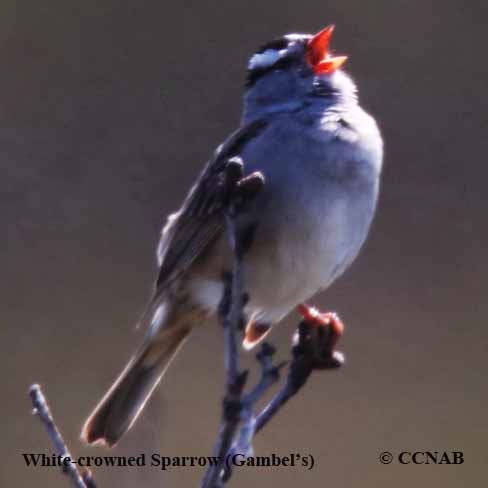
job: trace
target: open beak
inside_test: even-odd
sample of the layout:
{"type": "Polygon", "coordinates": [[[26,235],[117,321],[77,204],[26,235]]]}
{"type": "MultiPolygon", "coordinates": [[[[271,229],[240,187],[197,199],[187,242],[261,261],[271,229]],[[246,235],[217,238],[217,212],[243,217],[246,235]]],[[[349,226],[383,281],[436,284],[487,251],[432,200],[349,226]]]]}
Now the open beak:
{"type": "Polygon", "coordinates": [[[328,57],[328,53],[329,43],[334,29],[334,25],[329,25],[317,33],[309,40],[307,48],[307,60],[317,76],[320,74],[331,73],[337,69],[347,60],[347,56],[338,56],[328,57]]]}

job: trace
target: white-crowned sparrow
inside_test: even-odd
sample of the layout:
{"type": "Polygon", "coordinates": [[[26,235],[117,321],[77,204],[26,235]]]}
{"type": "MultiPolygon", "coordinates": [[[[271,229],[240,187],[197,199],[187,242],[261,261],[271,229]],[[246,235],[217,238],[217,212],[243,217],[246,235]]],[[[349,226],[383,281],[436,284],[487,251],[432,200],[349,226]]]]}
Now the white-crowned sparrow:
{"type": "Polygon", "coordinates": [[[253,242],[244,262],[246,288],[251,297],[244,310],[249,317],[243,346],[250,348],[265,336],[269,330],[295,307],[332,283],[354,259],[365,239],[375,211],[382,163],[382,140],[374,119],[359,107],[355,83],[340,68],[347,57],[330,55],[328,48],[333,27],[329,26],[315,35],[291,34],[267,43],[252,56],[249,62],[241,126],[217,150],[192,188],[179,211],[169,216],[158,247],[159,273],[153,297],[141,322],[148,328],[145,341],[84,425],[82,438],[88,442],[101,442],[112,446],[132,425],[172,359],[193,328],[215,313],[223,292],[222,273],[230,268],[232,257],[225,237],[222,203],[219,199],[218,187],[223,168],[230,157],[239,156],[244,162],[246,175],[258,170],[265,176],[265,186],[258,196],[238,217],[238,227],[256,226],[253,242]]]}

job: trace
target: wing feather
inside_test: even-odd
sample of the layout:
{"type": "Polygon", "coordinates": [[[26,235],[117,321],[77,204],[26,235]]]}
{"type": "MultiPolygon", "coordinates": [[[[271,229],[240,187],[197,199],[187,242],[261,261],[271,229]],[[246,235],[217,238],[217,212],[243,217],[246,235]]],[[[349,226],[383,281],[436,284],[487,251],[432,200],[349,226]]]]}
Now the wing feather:
{"type": "Polygon", "coordinates": [[[160,264],[159,274],[156,283],[156,294],[163,289],[176,278],[186,271],[195,260],[221,233],[224,227],[223,208],[223,171],[229,159],[240,154],[245,144],[262,132],[267,125],[266,119],[258,119],[241,128],[232,134],[217,150],[213,158],[208,162],[196,183],[188,195],[180,211],[170,217],[163,231],[158,252],[158,257],[160,264]]]}

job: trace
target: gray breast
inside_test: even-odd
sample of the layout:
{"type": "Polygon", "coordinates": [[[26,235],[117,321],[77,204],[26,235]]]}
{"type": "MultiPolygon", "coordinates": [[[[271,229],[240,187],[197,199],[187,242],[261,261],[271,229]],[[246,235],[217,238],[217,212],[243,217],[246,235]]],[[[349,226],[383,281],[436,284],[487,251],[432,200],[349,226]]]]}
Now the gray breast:
{"type": "Polygon", "coordinates": [[[374,212],[378,190],[378,162],[373,160],[376,156],[361,140],[362,135],[343,137],[334,128],[306,130],[295,121],[284,118],[275,122],[264,134],[246,148],[243,154],[247,172],[262,171],[266,179],[265,187],[252,209],[243,219],[246,223],[253,221],[259,222],[255,240],[248,261],[250,288],[255,294],[254,301],[257,307],[291,308],[328,285],[344,270],[357,254],[366,237],[374,212]]]}

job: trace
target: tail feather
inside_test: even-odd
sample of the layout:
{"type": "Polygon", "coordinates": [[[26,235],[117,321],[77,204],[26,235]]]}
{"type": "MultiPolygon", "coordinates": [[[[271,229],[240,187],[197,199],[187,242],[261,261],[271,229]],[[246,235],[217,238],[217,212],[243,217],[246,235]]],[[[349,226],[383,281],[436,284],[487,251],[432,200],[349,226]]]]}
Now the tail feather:
{"type": "Polygon", "coordinates": [[[175,328],[165,328],[164,333],[150,339],[132,359],[110,389],[91,414],[82,429],[81,437],[85,442],[102,444],[113,446],[132,426],[164,374],[169,364],[191,330],[182,326],[175,328]]]}

